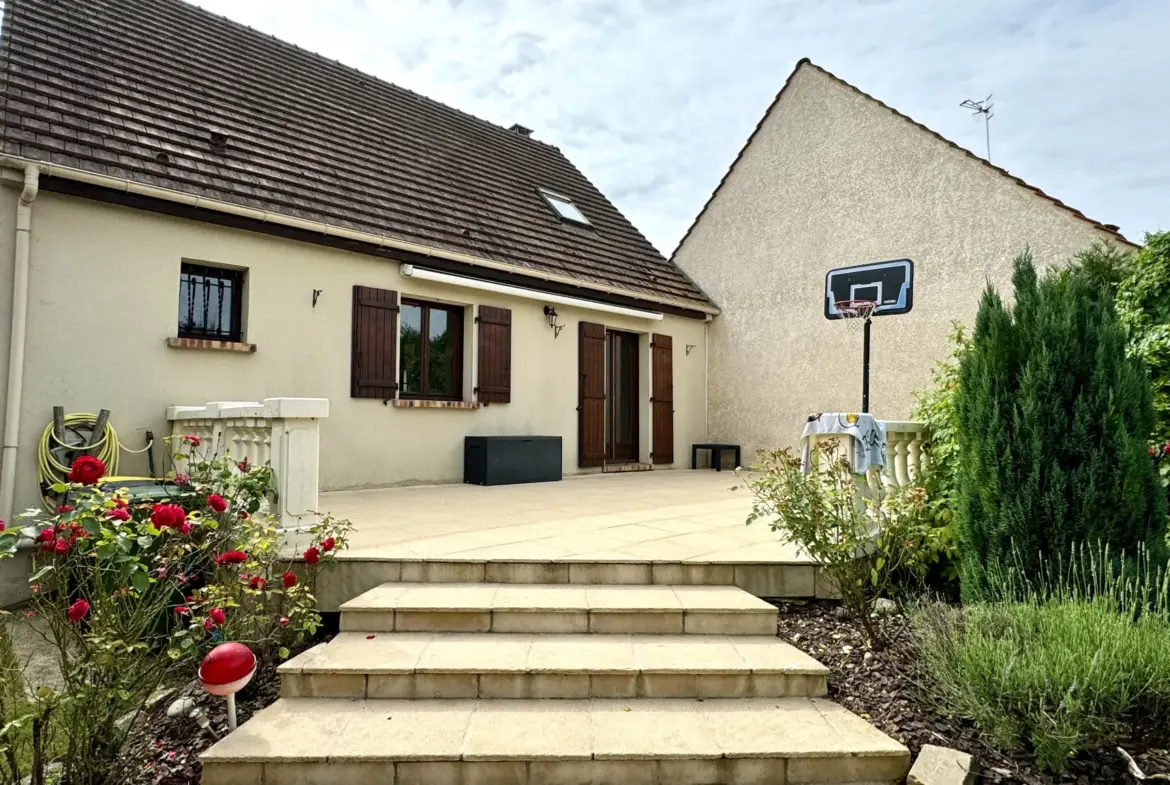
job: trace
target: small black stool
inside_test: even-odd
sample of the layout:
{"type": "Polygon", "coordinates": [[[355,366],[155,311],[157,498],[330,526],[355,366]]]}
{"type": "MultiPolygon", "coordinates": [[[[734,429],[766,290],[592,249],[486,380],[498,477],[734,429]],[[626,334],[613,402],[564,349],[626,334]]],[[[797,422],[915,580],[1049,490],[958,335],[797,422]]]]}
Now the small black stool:
{"type": "Polygon", "coordinates": [[[692,456],[691,466],[692,470],[697,469],[697,454],[699,450],[706,450],[710,452],[711,456],[711,464],[716,471],[722,471],[722,453],[727,450],[734,450],[735,456],[735,466],[740,467],[741,451],[740,445],[734,444],[708,443],[692,445],[692,456]]]}

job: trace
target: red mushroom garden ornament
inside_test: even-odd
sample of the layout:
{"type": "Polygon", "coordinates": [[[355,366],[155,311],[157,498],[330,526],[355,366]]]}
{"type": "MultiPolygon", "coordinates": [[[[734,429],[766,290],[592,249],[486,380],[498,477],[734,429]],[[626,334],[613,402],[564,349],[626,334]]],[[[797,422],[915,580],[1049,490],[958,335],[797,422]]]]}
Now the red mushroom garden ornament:
{"type": "Polygon", "coordinates": [[[256,657],[248,647],[238,642],[228,642],[215,647],[204,658],[199,669],[199,678],[206,692],[226,698],[229,731],[233,731],[237,728],[234,694],[245,687],[253,677],[256,667],[256,657]]]}

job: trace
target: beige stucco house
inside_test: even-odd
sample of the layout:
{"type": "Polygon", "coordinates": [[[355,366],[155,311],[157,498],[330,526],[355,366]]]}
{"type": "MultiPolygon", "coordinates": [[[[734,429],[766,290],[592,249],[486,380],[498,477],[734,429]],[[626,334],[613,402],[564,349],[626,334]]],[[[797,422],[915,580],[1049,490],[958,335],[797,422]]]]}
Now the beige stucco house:
{"type": "MultiPolygon", "coordinates": [[[[320,428],[320,479],[323,490],[462,479],[466,436],[533,435],[561,437],[564,473],[682,463],[705,434],[705,329],[716,308],[692,282],[660,254],[562,154],[520,126],[498,127],[176,0],[94,3],[77,0],[9,0],[3,24],[0,226],[0,407],[4,416],[0,518],[38,503],[37,444],[56,404],[74,413],[108,408],[123,445],[141,450],[147,429],[162,437],[167,406],[283,396],[328,398],[331,410],[320,428]]],[[[145,456],[125,453],[119,474],[146,474],[145,456]]]]}
{"type": "Polygon", "coordinates": [[[1128,244],[1115,227],[1098,223],[951,142],[805,59],[801,60],[671,258],[722,308],[709,330],[708,430],[711,440],[742,443],[747,455],[759,448],[794,444],[809,413],[858,410],[861,405],[861,332],[825,318],[825,280],[829,269],[908,257],[915,265],[913,308],[908,314],[875,318],[872,324],[871,411],[885,419],[905,419],[913,406],[913,392],[927,385],[934,362],[948,354],[947,336],[952,321],[971,323],[987,280],[1008,293],[1012,258],[1027,246],[1040,264],[1059,264],[1098,239],[1128,244]]]}

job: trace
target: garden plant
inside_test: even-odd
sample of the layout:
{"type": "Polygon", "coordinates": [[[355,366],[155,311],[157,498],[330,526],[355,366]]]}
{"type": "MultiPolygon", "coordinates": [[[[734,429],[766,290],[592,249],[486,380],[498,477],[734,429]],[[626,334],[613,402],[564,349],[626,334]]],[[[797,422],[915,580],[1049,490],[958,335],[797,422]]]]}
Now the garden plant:
{"type": "Polygon", "coordinates": [[[322,517],[306,531],[311,544],[302,554],[283,554],[275,521],[264,509],[271,494],[272,470],[225,457],[199,457],[199,437],[191,436],[179,441],[172,498],[142,503],[101,481],[106,468],[93,456],[77,457],[67,482],[53,489],[63,502],[48,518],[35,513],[0,533],[0,551],[11,556],[22,536],[35,541],[35,571],[31,578],[32,600],[27,615],[41,617],[58,657],[62,686],[27,684],[13,653],[9,631],[0,629],[0,782],[19,782],[26,775],[40,785],[53,758],[60,764],[60,781],[80,785],[105,785],[126,780],[133,762],[121,753],[150,697],[164,684],[192,678],[200,656],[216,643],[235,640],[248,644],[263,661],[274,662],[288,655],[290,648],[312,636],[320,622],[312,595],[317,576],[345,545],[349,522],[322,517]]]}

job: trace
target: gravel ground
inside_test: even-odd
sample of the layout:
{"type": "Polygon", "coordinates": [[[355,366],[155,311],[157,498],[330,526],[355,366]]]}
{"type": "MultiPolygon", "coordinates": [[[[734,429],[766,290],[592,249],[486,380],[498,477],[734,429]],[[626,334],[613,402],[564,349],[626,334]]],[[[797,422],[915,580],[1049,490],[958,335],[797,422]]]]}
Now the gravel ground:
{"type": "MultiPolygon", "coordinates": [[[[975,756],[982,768],[980,783],[1023,783],[1027,785],[1112,785],[1138,782],[1128,773],[1124,762],[1113,747],[1080,756],[1063,775],[1055,776],[1040,772],[1024,753],[1004,753],[986,746],[975,727],[959,719],[945,716],[926,698],[917,678],[912,640],[902,617],[890,617],[892,644],[881,652],[868,650],[863,635],[839,613],[837,603],[817,602],[802,604],[782,604],[777,635],[830,667],[829,696],[910,748],[915,756],[925,743],[963,750],[975,756]]],[[[1146,775],[1170,771],[1170,752],[1158,749],[1135,752],[1141,746],[1127,743],[1126,747],[1146,775]]]]}

